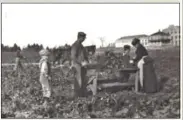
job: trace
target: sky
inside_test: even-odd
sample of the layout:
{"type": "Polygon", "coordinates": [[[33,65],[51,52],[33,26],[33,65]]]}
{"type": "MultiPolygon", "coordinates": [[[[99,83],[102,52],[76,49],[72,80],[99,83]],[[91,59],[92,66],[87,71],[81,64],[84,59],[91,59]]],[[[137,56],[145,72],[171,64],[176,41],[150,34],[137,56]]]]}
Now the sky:
{"type": "Polygon", "coordinates": [[[80,30],[87,34],[87,38],[83,44],[86,45],[91,45],[95,44],[98,48],[101,44],[100,37],[104,38],[105,42],[104,45],[115,42],[119,38],[123,36],[142,34],[146,34],[149,35],[153,33],[168,27],[171,24],[175,25],[179,25],[179,4],[2,4],[2,44],[11,46],[15,43],[18,44],[21,48],[34,43],[43,44],[43,46],[54,47],[67,44],[73,44],[77,38],[77,34],[80,30]]]}

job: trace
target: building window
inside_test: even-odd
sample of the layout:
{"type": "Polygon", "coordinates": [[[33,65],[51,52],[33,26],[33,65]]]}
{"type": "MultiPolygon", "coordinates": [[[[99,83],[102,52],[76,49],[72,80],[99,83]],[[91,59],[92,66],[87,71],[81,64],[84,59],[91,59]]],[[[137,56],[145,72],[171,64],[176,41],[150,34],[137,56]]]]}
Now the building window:
{"type": "Polygon", "coordinates": [[[177,39],[177,35],[174,35],[174,39],[177,39]]]}

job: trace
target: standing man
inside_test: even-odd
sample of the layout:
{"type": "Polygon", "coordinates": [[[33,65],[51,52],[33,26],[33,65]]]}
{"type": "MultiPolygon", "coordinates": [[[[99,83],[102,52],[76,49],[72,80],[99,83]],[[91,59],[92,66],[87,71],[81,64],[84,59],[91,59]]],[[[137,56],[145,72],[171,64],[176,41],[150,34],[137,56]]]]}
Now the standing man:
{"type": "Polygon", "coordinates": [[[88,62],[88,58],[85,50],[82,44],[82,43],[86,38],[86,34],[83,32],[78,32],[77,40],[75,42],[72,46],[71,51],[71,57],[73,69],[74,67],[76,71],[74,83],[74,91],[75,97],[83,97],[85,96],[86,88],[87,81],[86,80],[86,75],[87,69],[86,71],[85,64],[86,66],[88,62]]]}
{"type": "Polygon", "coordinates": [[[24,71],[24,66],[23,68],[22,61],[20,60],[25,59],[27,59],[22,55],[20,50],[17,50],[16,54],[15,65],[14,70],[15,72],[19,72],[19,70],[24,71]]]}

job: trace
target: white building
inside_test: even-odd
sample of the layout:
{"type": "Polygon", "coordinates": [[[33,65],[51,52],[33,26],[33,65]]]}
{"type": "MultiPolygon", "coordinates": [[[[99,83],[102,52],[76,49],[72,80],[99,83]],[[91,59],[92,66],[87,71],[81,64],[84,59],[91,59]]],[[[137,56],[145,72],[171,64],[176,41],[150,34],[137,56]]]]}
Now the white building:
{"type": "Polygon", "coordinates": [[[149,46],[154,47],[160,46],[158,47],[166,46],[170,46],[171,44],[170,45],[171,41],[171,38],[169,34],[167,33],[165,33],[159,30],[158,32],[154,33],[153,34],[149,36],[148,42],[149,46]]]}
{"type": "Polygon", "coordinates": [[[139,38],[142,45],[143,43],[144,46],[148,46],[148,36],[144,34],[140,34],[142,35],[138,35],[126,36],[120,38],[115,41],[115,46],[118,47],[123,47],[124,45],[128,45],[132,46],[132,44],[131,43],[134,38],[139,38]]]}

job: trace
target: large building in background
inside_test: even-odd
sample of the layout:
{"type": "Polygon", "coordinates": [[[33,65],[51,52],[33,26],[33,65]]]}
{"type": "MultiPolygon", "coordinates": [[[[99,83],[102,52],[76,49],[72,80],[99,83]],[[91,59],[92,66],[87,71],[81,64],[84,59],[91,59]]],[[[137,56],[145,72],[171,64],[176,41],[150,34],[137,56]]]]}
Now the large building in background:
{"type": "Polygon", "coordinates": [[[159,29],[159,31],[152,34],[148,36],[149,35],[142,34],[138,35],[126,36],[120,38],[115,41],[115,47],[123,47],[124,45],[128,45],[132,46],[131,43],[134,37],[135,38],[139,38],[141,42],[145,47],[150,48],[164,48],[166,46],[180,46],[180,26],[169,25],[169,26],[161,31],[159,29]]]}
{"type": "Polygon", "coordinates": [[[171,44],[174,46],[179,46],[180,44],[180,26],[169,25],[169,27],[162,30],[164,33],[168,33],[170,35],[171,39],[171,44]]]}
{"type": "Polygon", "coordinates": [[[148,44],[150,48],[151,46],[154,47],[168,46],[172,46],[171,42],[171,40],[172,42],[171,37],[169,33],[165,33],[159,30],[158,32],[151,34],[148,38],[148,44]]]}
{"type": "Polygon", "coordinates": [[[120,38],[115,41],[115,47],[123,47],[124,45],[128,45],[132,46],[131,43],[134,38],[139,38],[141,42],[141,44],[145,45],[143,46],[148,46],[148,36],[144,34],[140,34],[142,35],[138,35],[126,36],[120,38]]]}

